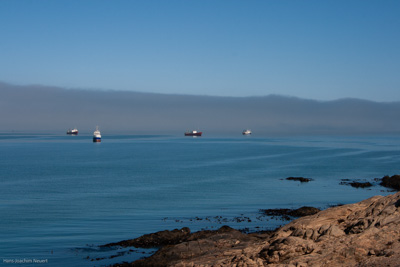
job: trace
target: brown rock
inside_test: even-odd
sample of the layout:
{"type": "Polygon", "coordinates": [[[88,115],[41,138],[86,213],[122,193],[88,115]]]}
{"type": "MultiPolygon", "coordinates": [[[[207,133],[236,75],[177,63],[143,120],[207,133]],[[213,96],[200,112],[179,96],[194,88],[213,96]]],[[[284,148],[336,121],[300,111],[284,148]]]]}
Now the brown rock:
{"type": "Polygon", "coordinates": [[[316,214],[295,220],[269,235],[246,235],[230,228],[224,228],[219,231],[211,231],[191,236],[186,241],[176,245],[165,246],[154,255],[146,259],[131,263],[125,266],[258,266],[368,266],[399,266],[400,258],[400,212],[399,208],[400,198],[400,193],[384,197],[376,196],[355,204],[346,205],[327,209],[316,214]]]}
{"type": "Polygon", "coordinates": [[[185,228],[172,230],[172,231],[167,230],[145,235],[135,239],[121,241],[116,243],[109,243],[100,247],[110,247],[114,246],[129,247],[131,246],[136,247],[146,248],[159,247],[167,245],[177,244],[182,242],[188,239],[190,235],[190,229],[186,227],[185,228]]]}

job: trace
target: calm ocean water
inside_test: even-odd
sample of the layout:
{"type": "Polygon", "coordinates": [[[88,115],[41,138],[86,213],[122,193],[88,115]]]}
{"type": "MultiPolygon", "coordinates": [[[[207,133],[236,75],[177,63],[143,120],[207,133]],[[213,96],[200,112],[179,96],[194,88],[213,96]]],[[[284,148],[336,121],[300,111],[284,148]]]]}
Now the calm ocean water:
{"type": "Polygon", "coordinates": [[[377,186],[367,189],[358,189],[339,184],[342,179],[367,179],[400,173],[400,136],[356,137],[297,137],[265,138],[254,136],[240,136],[228,138],[204,136],[200,138],[170,136],[130,135],[107,135],[103,133],[102,143],[92,143],[90,135],[67,136],[61,135],[0,134],[0,247],[1,263],[5,266],[19,261],[36,265],[33,260],[43,260],[45,266],[101,266],[135,259],[148,255],[152,250],[99,249],[99,245],[137,237],[147,233],[187,226],[194,231],[202,229],[215,229],[224,224],[237,228],[271,229],[285,222],[266,218],[260,218],[259,209],[276,208],[297,208],[305,205],[323,208],[339,203],[353,203],[377,194],[384,195],[390,194],[387,189],[377,186]],[[283,179],[290,176],[300,176],[314,178],[313,182],[301,183],[283,179]],[[249,217],[244,222],[235,219],[249,217]]]}

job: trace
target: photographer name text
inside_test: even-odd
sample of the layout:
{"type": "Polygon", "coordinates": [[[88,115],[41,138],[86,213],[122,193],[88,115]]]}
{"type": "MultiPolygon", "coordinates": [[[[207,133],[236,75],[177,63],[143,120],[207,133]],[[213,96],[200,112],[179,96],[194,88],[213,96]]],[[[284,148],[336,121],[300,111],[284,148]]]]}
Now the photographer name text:
{"type": "Polygon", "coordinates": [[[20,258],[16,259],[3,259],[3,264],[46,264],[48,263],[48,259],[44,259],[26,258],[20,258]]]}

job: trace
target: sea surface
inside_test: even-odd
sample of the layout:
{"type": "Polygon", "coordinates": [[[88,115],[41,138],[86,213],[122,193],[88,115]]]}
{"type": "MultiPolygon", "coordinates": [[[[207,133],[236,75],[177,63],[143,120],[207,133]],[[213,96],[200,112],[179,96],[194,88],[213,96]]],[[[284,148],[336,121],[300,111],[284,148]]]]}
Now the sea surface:
{"type": "Polygon", "coordinates": [[[298,208],[302,206],[312,206],[325,209],[331,205],[353,203],[375,195],[387,195],[392,193],[372,179],[400,173],[400,136],[308,136],[304,137],[216,136],[191,137],[162,135],[109,135],[103,133],[102,143],[92,143],[90,134],[77,136],[3,133],[0,138],[0,263],[4,265],[83,266],[102,266],[125,261],[130,261],[150,255],[155,250],[108,248],[99,248],[100,245],[137,237],[141,235],[162,230],[188,227],[193,231],[204,229],[217,229],[223,225],[250,231],[273,229],[288,222],[275,218],[269,218],[262,215],[259,210],[273,208],[298,208]],[[346,185],[341,185],[342,179],[369,181],[375,185],[368,189],[359,189],[346,185]],[[301,176],[314,179],[307,183],[284,180],[291,176],[301,176]]]}

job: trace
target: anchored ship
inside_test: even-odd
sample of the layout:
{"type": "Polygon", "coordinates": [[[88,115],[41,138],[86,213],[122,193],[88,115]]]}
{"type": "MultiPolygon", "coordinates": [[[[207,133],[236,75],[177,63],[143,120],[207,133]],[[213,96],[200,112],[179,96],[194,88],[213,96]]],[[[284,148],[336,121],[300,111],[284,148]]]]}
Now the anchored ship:
{"type": "Polygon", "coordinates": [[[252,133],[250,129],[246,129],[244,130],[243,130],[242,134],[245,135],[251,135],[252,133]]]}
{"type": "Polygon", "coordinates": [[[191,130],[193,131],[189,131],[185,132],[185,136],[201,136],[202,134],[203,133],[195,130],[191,130]]]}
{"type": "Polygon", "coordinates": [[[74,128],[75,129],[70,130],[72,129],[68,129],[67,132],[68,135],[78,135],[78,129],[74,128]]]}
{"type": "Polygon", "coordinates": [[[93,142],[101,142],[101,134],[99,130],[98,131],[98,126],[96,126],[96,129],[93,134],[93,142]]]}

